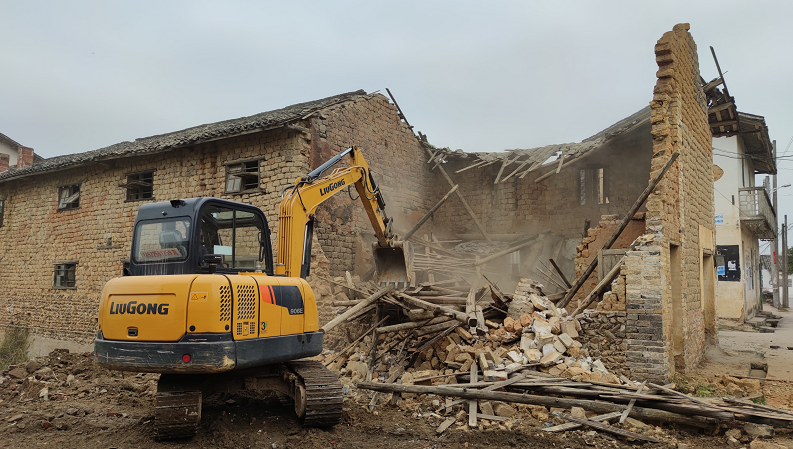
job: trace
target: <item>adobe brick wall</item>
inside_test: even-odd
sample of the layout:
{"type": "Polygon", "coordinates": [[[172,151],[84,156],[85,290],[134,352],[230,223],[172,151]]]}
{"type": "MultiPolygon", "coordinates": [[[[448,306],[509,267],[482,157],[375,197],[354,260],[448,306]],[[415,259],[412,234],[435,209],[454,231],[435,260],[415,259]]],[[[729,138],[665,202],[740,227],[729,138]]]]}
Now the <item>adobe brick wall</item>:
{"type": "MultiPolygon", "coordinates": [[[[154,169],[154,201],[212,195],[257,206],[264,211],[272,231],[271,240],[276,245],[281,189],[293,183],[332,154],[352,144],[360,146],[371,165],[388,203],[389,212],[398,216],[424,213],[421,161],[416,141],[384,96],[375,94],[329,108],[289,129],[283,128],[198,144],[154,155],[131,157],[0,183],[0,198],[6,198],[4,222],[0,232],[0,325],[18,323],[31,327],[36,334],[51,338],[90,341],[94,338],[99,299],[103,286],[108,280],[121,274],[122,260],[129,257],[133,222],[141,201],[126,202],[126,189],[118,186],[126,181],[125,173],[154,169]],[[260,192],[225,195],[225,163],[262,157],[260,192]],[[77,261],[75,290],[53,289],[53,261],[77,261]],[[79,209],[57,212],[58,186],[81,183],[79,209]],[[106,249],[108,238],[113,244],[106,249]],[[316,153],[317,148],[328,152],[316,153]]],[[[317,239],[312,258],[312,275],[309,279],[317,297],[321,324],[330,319],[335,311],[329,306],[333,295],[330,285],[318,278],[353,268],[340,262],[370,255],[373,232],[359,204],[341,193],[318,213],[317,239]]]]}
{"type": "MultiPolygon", "coordinates": [[[[514,175],[505,182],[494,183],[502,164],[496,163],[482,167],[475,167],[458,174],[454,172],[472,164],[471,159],[450,158],[444,167],[482,223],[487,232],[494,234],[534,234],[549,230],[565,240],[572,240],[580,245],[586,219],[597,229],[602,216],[622,216],[635,201],[637,196],[646,186],[649,177],[652,142],[649,123],[614,139],[582,160],[539,182],[534,180],[554,168],[550,166],[533,171],[523,178],[514,175]],[[607,176],[609,204],[597,204],[590,200],[581,206],[578,177],[580,168],[611,166],[607,176]]],[[[438,235],[454,238],[455,234],[478,234],[478,230],[459,199],[454,195],[434,215],[420,232],[432,231],[438,235]]],[[[448,182],[438,173],[432,173],[431,206],[450,190],[448,182]]],[[[568,279],[575,279],[581,271],[571,265],[562,267],[568,279]]],[[[596,274],[580,291],[578,295],[586,295],[597,282],[596,274]]],[[[515,164],[505,167],[503,177],[517,168],[515,164]]],[[[592,247],[588,257],[597,256],[597,248],[592,247]]],[[[639,235],[640,231],[630,231],[631,235],[639,235]]]]}
{"type": "Polygon", "coordinates": [[[0,184],[0,195],[7,198],[4,223],[0,230],[0,283],[4,288],[0,295],[0,324],[21,323],[33,328],[37,334],[53,338],[87,340],[93,339],[99,297],[104,283],[121,273],[122,260],[129,257],[132,227],[140,202],[126,202],[126,191],[118,185],[125,182],[125,173],[155,168],[154,195],[156,201],[197,196],[214,196],[253,204],[263,209],[272,230],[277,231],[277,208],[280,189],[305,172],[308,166],[308,147],[299,133],[275,130],[189,147],[151,156],[120,159],[107,164],[76,168],[0,184]],[[222,163],[261,156],[265,157],[262,167],[262,194],[224,194],[225,169],[222,163]],[[53,261],[77,260],[76,290],[52,289],[53,261]],[[81,183],[80,208],[57,212],[58,186],[81,183]],[[102,249],[109,238],[113,248],[102,249]]]}
{"type": "MultiPolygon", "coordinates": [[[[598,253],[617,228],[622,219],[617,215],[603,215],[597,226],[588,230],[587,236],[577,248],[575,263],[576,278],[582,274],[594,259],[598,257],[598,253]]],[[[644,212],[637,212],[611,247],[611,249],[628,249],[635,239],[644,233],[645,229],[644,212]]],[[[589,277],[578,292],[571,300],[569,309],[577,307],[579,301],[585,298],[599,282],[597,268],[589,277]]]]}
{"type": "Polygon", "coordinates": [[[677,370],[685,372],[695,367],[701,360],[704,354],[706,332],[701,294],[701,261],[700,228],[713,233],[713,181],[711,137],[704,94],[700,86],[699,69],[695,43],[688,30],[688,24],[679,24],[671,31],[664,34],[655,47],[656,58],[659,68],[651,109],[653,145],[652,176],[656,174],[674,151],[680,151],[680,156],[647,201],[647,235],[641,237],[634,251],[629,252],[625,269],[627,273],[627,309],[628,361],[635,377],[662,380],[670,379],[677,370]],[[681,257],[681,274],[682,311],[679,316],[673,316],[671,274],[670,244],[679,245],[681,257]],[[673,348],[673,322],[682,325],[683,354],[675,355],[673,348]]]}

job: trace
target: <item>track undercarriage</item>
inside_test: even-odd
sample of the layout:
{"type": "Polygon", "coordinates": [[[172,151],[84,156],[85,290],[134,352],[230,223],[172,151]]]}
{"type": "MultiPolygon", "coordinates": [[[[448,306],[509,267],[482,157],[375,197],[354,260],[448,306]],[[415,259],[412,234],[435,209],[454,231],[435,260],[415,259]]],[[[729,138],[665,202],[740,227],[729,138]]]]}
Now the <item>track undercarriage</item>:
{"type": "Polygon", "coordinates": [[[159,440],[190,437],[196,434],[201,420],[201,403],[203,398],[218,392],[229,392],[247,390],[274,390],[283,404],[294,404],[294,410],[304,426],[315,427],[327,427],[340,423],[342,416],[342,387],[337,375],[327,369],[320,362],[312,360],[298,360],[278,364],[220,374],[204,375],[178,374],[162,374],[158,383],[155,407],[155,438],[159,440]]]}

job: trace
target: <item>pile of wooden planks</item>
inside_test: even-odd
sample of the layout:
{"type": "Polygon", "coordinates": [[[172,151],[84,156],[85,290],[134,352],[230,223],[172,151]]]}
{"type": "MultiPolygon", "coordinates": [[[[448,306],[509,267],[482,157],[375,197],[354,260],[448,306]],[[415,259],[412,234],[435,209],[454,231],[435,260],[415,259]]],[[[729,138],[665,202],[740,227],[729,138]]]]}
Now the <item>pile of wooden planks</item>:
{"type": "MultiPolygon", "coordinates": [[[[385,393],[404,394],[429,394],[469,400],[500,401],[504,402],[557,408],[555,415],[571,423],[544,428],[548,432],[568,430],[583,425],[631,438],[649,441],[658,441],[654,438],[609,425],[608,421],[623,422],[629,417],[647,421],[666,423],[675,423],[704,428],[735,421],[749,422],[783,428],[793,428],[793,412],[734,398],[702,398],[689,396],[672,389],[673,385],[659,385],[646,382],[642,384],[622,377],[623,383],[618,385],[593,382],[581,382],[562,377],[525,369],[512,374],[510,378],[502,381],[476,381],[469,383],[442,385],[423,385],[363,382],[357,384],[358,388],[385,393]],[[598,416],[577,417],[561,412],[557,409],[573,409],[577,406],[598,416]]],[[[435,412],[441,415],[455,412],[446,406],[441,406],[435,412]]]]}

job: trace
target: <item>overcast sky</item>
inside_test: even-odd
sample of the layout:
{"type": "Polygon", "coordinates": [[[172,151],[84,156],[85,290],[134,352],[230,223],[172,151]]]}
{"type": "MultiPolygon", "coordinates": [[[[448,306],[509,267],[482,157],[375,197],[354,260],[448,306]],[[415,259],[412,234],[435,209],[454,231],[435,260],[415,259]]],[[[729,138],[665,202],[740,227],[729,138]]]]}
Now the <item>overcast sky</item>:
{"type": "MultiPolygon", "coordinates": [[[[708,47],[714,45],[730,91],[741,111],[764,116],[781,155],[793,137],[793,113],[790,95],[793,2],[593,1],[516,2],[340,1],[311,2],[91,1],[50,2],[0,0],[0,131],[45,157],[94,150],[114,143],[261,112],[358,89],[370,92],[390,88],[412,125],[428,135],[432,144],[468,151],[495,151],[582,140],[645,106],[650,102],[657,69],[652,48],[661,35],[679,22],[688,22],[699,49],[701,75],[708,80],[718,76],[708,47]]],[[[793,214],[793,188],[780,191],[780,214],[793,214]]],[[[793,161],[780,163],[780,185],[793,182],[793,161]]]]}

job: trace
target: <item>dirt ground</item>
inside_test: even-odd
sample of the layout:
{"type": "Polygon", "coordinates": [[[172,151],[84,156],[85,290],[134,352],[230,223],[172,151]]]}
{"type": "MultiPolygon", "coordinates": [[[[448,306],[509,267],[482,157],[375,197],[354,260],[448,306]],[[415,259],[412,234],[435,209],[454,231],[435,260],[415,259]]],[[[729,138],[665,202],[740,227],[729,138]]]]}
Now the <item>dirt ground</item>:
{"type": "MultiPolygon", "coordinates": [[[[397,406],[379,405],[372,414],[365,408],[372,393],[351,387],[345,398],[345,417],[343,423],[329,430],[303,429],[291,411],[281,406],[275,397],[267,393],[224,394],[205,399],[202,424],[197,436],[187,440],[160,442],[153,441],[153,407],[157,375],[113,372],[95,366],[92,355],[55,351],[49,355],[3,373],[0,389],[0,447],[110,448],[171,447],[196,448],[435,448],[495,448],[526,447],[549,448],[600,448],[659,447],[724,448],[727,442],[726,427],[703,430],[653,423],[645,429],[635,429],[665,441],[661,444],[633,442],[601,432],[579,430],[558,434],[544,433],[541,428],[557,423],[537,420],[528,408],[519,407],[517,416],[503,424],[486,422],[480,429],[469,430],[464,416],[441,435],[436,434],[436,427],[446,418],[435,415],[431,397],[398,401],[397,406]]],[[[763,389],[769,404],[788,407],[793,389],[788,382],[767,382],[763,389]]],[[[793,448],[793,433],[777,428],[777,435],[771,441],[793,448]]],[[[749,440],[744,433],[741,447],[749,447],[749,440]]],[[[345,384],[350,385],[349,378],[343,378],[345,384]]]]}

